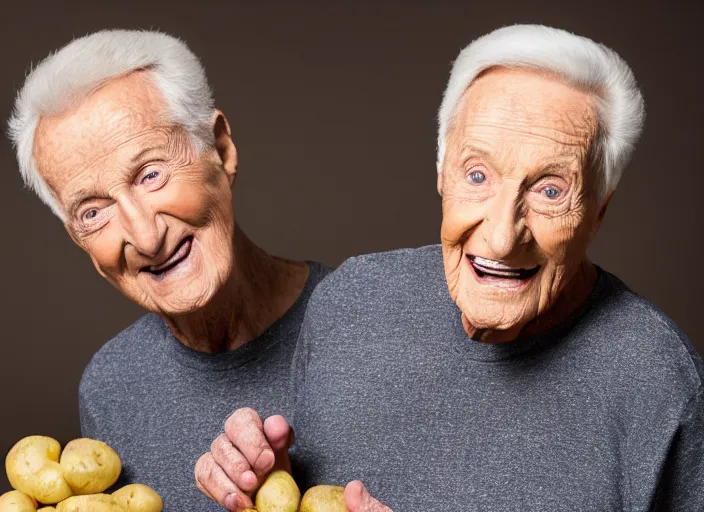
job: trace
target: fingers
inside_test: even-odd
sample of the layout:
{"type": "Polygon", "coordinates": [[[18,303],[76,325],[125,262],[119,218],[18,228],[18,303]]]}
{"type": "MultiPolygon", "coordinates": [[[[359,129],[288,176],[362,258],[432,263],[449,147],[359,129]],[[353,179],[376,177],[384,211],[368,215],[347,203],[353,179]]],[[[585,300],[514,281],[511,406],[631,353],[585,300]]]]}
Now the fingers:
{"type": "Polygon", "coordinates": [[[218,503],[227,510],[232,511],[239,511],[253,507],[251,499],[234,484],[223,470],[215,461],[210,453],[205,453],[197,462],[194,470],[197,487],[206,495],[218,503]]]}
{"type": "Polygon", "coordinates": [[[385,506],[371,496],[367,491],[361,481],[354,481],[347,484],[344,491],[345,502],[348,512],[392,512],[390,508],[385,506]]]}
{"type": "Polygon", "coordinates": [[[274,452],[268,442],[263,430],[263,424],[258,414],[253,409],[243,408],[234,412],[227,421],[225,425],[225,434],[231,443],[244,457],[249,463],[257,478],[261,478],[273,468],[275,460],[274,452]]]}
{"type": "Polygon", "coordinates": [[[289,448],[293,445],[295,437],[294,432],[284,417],[279,415],[275,415],[266,419],[263,424],[263,429],[270,446],[274,450],[275,458],[274,469],[282,469],[291,472],[291,467],[288,452],[289,448]]]}
{"type": "Polygon", "coordinates": [[[222,434],[213,441],[210,452],[215,462],[225,473],[232,482],[242,490],[249,492],[253,491],[257,488],[258,482],[257,476],[251,471],[250,464],[241,452],[234,447],[226,435],[222,434]]]}

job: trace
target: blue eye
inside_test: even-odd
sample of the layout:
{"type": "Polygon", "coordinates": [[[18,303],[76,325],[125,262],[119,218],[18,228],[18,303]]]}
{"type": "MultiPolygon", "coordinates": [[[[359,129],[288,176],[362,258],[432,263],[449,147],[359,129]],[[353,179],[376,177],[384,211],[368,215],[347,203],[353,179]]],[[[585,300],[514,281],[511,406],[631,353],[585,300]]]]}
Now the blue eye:
{"type": "Polygon", "coordinates": [[[548,187],[542,190],[545,196],[551,199],[557,198],[560,194],[559,190],[553,187],[548,187]]]}
{"type": "Polygon", "coordinates": [[[480,184],[484,182],[486,179],[486,177],[482,172],[478,171],[474,171],[469,174],[469,178],[472,182],[476,184],[480,184]]]}
{"type": "Polygon", "coordinates": [[[145,175],[141,182],[143,182],[147,180],[151,180],[156,178],[159,175],[158,171],[153,171],[146,175],[145,175]]]}
{"type": "Polygon", "coordinates": [[[84,214],[84,218],[88,220],[95,218],[97,215],[97,210],[95,209],[90,209],[84,214]]]}

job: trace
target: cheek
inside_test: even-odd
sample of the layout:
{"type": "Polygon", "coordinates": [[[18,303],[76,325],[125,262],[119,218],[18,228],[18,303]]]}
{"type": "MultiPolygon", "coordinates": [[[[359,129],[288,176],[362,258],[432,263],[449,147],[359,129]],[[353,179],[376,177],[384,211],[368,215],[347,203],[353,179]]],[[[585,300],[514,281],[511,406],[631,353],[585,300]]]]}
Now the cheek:
{"type": "Polygon", "coordinates": [[[123,240],[119,233],[119,230],[110,225],[107,225],[91,239],[85,243],[86,249],[97,269],[107,277],[114,276],[119,273],[122,268],[122,250],[123,240]]]}
{"type": "Polygon", "coordinates": [[[161,211],[170,212],[176,217],[195,226],[202,226],[225,213],[230,207],[231,195],[228,187],[223,187],[221,183],[213,183],[203,180],[196,180],[178,179],[171,183],[163,191],[159,200],[162,202],[161,211]]]}
{"type": "Polygon", "coordinates": [[[460,198],[443,198],[442,209],[443,215],[442,219],[441,234],[443,244],[458,245],[462,245],[469,231],[473,229],[478,223],[481,218],[481,203],[460,198]]]}
{"type": "Polygon", "coordinates": [[[584,237],[585,227],[582,217],[578,215],[568,215],[556,218],[548,218],[534,214],[529,220],[529,227],[537,246],[544,257],[555,266],[561,266],[579,263],[585,255],[588,241],[584,237]]]}

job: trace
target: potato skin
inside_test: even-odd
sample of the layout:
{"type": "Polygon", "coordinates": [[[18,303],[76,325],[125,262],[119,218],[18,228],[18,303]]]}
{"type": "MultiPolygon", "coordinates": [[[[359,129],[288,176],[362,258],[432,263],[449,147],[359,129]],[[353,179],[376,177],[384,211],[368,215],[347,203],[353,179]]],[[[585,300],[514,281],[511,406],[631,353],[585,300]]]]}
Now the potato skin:
{"type": "Polygon", "coordinates": [[[58,462],[52,461],[47,461],[43,467],[35,474],[35,478],[33,484],[32,496],[41,503],[49,505],[58,503],[73,495],[73,492],[64,478],[61,468],[58,462]]]}
{"type": "Polygon", "coordinates": [[[105,494],[86,495],[74,496],[67,499],[58,504],[56,508],[56,512],[127,512],[125,508],[121,506],[113,496],[105,494]]]}
{"type": "Polygon", "coordinates": [[[111,495],[129,512],[162,512],[163,508],[163,503],[161,498],[158,493],[146,485],[140,484],[132,484],[121,488],[111,495]]]}
{"type": "Polygon", "coordinates": [[[14,490],[5,493],[0,496],[0,512],[36,512],[37,508],[37,502],[30,496],[18,490],[14,490]]]}
{"type": "Polygon", "coordinates": [[[55,439],[44,436],[29,436],[22,439],[15,444],[7,455],[5,463],[7,476],[12,487],[29,495],[41,502],[47,504],[53,504],[65,499],[73,494],[70,487],[63,477],[58,461],[61,449],[59,443],[55,439]]]}
{"type": "Polygon", "coordinates": [[[325,485],[318,485],[307,490],[302,499],[299,512],[347,512],[344,497],[344,487],[325,485]]]}
{"type": "Polygon", "coordinates": [[[86,438],[80,438],[69,442],[61,453],[60,462],[64,477],[76,495],[85,495],[102,493],[116,482],[122,469],[120,458],[112,448],[103,442],[86,438]]]}
{"type": "Polygon", "coordinates": [[[284,471],[278,470],[272,472],[256,494],[255,503],[257,512],[297,512],[300,499],[300,490],[291,475],[284,471]]]}

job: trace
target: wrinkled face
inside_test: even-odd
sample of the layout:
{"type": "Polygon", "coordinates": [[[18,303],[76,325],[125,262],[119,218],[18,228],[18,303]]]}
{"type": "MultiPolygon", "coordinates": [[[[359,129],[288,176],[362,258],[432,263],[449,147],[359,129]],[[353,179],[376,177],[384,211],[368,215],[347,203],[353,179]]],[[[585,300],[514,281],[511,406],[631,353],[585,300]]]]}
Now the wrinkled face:
{"type": "Polygon", "coordinates": [[[231,203],[231,184],[234,178],[236,156],[224,120],[216,124],[222,128],[216,135],[216,149],[197,151],[181,128],[169,122],[165,102],[145,71],[108,82],[73,109],[61,115],[41,118],[35,139],[34,157],[40,171],[62,206],[69,234],[90,256],[98,271],[128,297],[150,311],[171,314],[191,312],[205,305],[229,277],[233,263],[232,241],[234,218],[231,203]]]}
{"type": "Polygon", "coordinates": [[[596,194],[598,177],[588,164],[590,145],[598,127],[592,96],[553,77],[531,71],[495,68],[478,77],[467,90],[446,139],[447,147],[437,184],[443,201],[442,243],[446,275],[451,296],[462,312],[465,321],[475,328],[510,332],[517,335],[522,327],[552,306],[585,260],[587,247],[598,228],[600,215],[596,194]]]}

